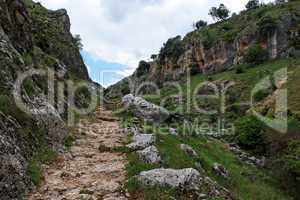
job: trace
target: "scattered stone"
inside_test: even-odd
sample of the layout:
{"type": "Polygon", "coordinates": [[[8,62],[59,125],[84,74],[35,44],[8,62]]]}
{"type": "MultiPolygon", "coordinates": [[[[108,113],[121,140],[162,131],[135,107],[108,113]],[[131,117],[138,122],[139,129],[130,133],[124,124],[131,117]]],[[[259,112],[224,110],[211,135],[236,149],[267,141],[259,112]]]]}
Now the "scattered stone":
{"type": "Polygon", "coordinates": [[[229,177],[229,173],[225,168],[225,167],[218,163],[214,163],[214,164],[213,168],[216,173],[221,176],[227,178],[229,177]]]}
{"type": "Polygon", "coordinates": [[[137,150],[142,150],[154,144],[156,140],[156,139],[155,135],[151,134],[138,134],[133,136],[133,142],[126,146],[129,148],[129,149],[134,151],[137,150]]]}
{"type": "Polygon", "coordinates": [[[184,144],[180,144],[180,149],[184,151],[184,152],[190,156],[197,156],[199,155],[195,152],[191,146],[184,144]]]}
{"type": "Polygon", "coordinates": [[[136,117],[143,119],[147,121],[155,123],[159,123],[163,122],[169,117],[170,113],[164,108],[151,103],[147,101],[140,97],[134,97],[132,94],[128,94],[122,98],[122,102],[125,108],[132,110],[136,117]]]}
{"type": "Polygon", "coordinates": [[[139,159],[147,163],[157,163],[161,162],[161,157],[160,157],[158,149],[154,146],[151,146],[141,151],[137,151],[137,156],[138,154],[139,159]]]}
{"type": "Polygon", "coordinates": [[[200,162],[196,162],[195,165],[196,169],[200,171],[204,171],[204,170],[201,163],[200,162]]]}
{"type": "Polygon", "coordinates": [[[246,163],[250,165],[254,165],[260,167],[264,167],[266,164],[266,159],[267,158],[263,157],[260,159],[259,159],[254,156],[252,156],[245,152],[241,150],[241,149],[238,145],[234,144],[230,144],[230,151],[236,155],[239,160],[246,163]]]}
{"type": "Polygon", "coordinates": [[[166,169],[160,168],[162,169],[156,169],[148,171],[142,172],[138,175],[138,180],[147,185],[151,185],[152,186],[157,185],[162,186],[166,186],[179,189],[190,190],[199,190],[202,184],[203,180],[202,176],[200,174],[197,170],[190,168],[178,170],[172,169],[166,169]]]}
{"type": "Polygon", "coordinates": [[[170,128],[169,131],[171,135],[178,136],[178,133],[176,129],[174,128],[170,128]]]}

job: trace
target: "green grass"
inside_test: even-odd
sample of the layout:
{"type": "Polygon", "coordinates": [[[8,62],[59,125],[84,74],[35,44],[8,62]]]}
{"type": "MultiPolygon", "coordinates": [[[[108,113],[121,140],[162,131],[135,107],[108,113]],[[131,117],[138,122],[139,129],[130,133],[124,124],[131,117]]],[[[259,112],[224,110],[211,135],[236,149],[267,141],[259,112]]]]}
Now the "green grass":
{"type": "MultiPolygon", "coordinates": [[[[163,167],[179,169],[184,168],[191,167],[195,168],[195,162],[200,162],[205,171],[206,175],[212,178],[232,192],[233,196],[239,199],[251,200],[254,199],[260,200],[269,199],[279,200],[284,199],[292,199],[282,189],[278,177],[272,175],[270,170],[259,169],[255,167],[241,163],[229,150],[227,145],[217,140],[209,139],[205,137],[177,137],[169,135],[165,135],[165,127],[161,130],[156,128],[152,129],[146,125],[145,130],[154,133],[163,133],[158,136],[157,145],[163,160],[163,167]],[[230,178],[226,179],[215,175],[212,169],[214,162],[222,164],[230,173],[230,178]],[[199,157],[193,158],[186,155],[178,146],[183,143],[188,144],[198,153],[199,157]]],[[[191,83],[190,92],[193,93],[197,86],[204,81],[229,80],[236,82],[229,94],[237,94],[236,102],[229,102],[236,106],[240,102],[250,102],[251,91],[259,81],[281,69],[287,67],[289,77],[286,85],[289,93],[289,109],[294,113],[299,111],[300,105],[299,86],[300,84],[299,79],[300,75],[299,70],[300,62],[300,58],[288,58],[290,59],[274,60],[266,62],[260,65],[252,66],[243,66],[243,73],[237,74],[235,68],[231,70],[209,76],[200,74],[191,77],[191,83]]],[[[130,178],[142,171],[152,169],[154,166],[142,163],[131,152],[127,169],[130,178]]],[[[177,92],[175,88],[166,87],[161,90],[162,97],[175,94],[177,92]]],[[[198,118],[208,120],[196,112],[186,113],[184,115],[190,119],[198,118]]],[[[149,95],[145,98],[159,105],[160,98],[149,95]]],[[[134,188],[139,188],[144,195],[153,189],[143,186],[137,187],[134,188]]],[[[187,92],[189,90],[185,83],[181,83],[184,89],[184,95],[185,103],[188,99],[187,92]]],[[[167,108],[171,110],[176,109],[183,105],[174,104],[172,105],[168,104],[167,108]]],[[[236,115],[234,120],[246,114],[242,112],[236,115]]],[[[179,124],[172,124],[176,127],[179,124]]],[[[208,106],[213,102],[208,102],[208,106]]],[[[178,128],[179,132],[182,129],[178,128]]]]}
{"type": "Polygon", "coordinates": [[[191,167],[195,167],[195,162],[200,162],[207,175],[215,180],[220,184],[230,190],[237,199],[248,199],[250,200],[255,199],[259,200],[270,199],[289,199],[289,197],[282,193],[279,188],[279,183],[264,171],[242,163],[236,159],[234,155],[229,151],[227,146],[220,141],[204,138],[193,137],[187,138],[178,138],[168,135],[166,136],[159,136],[158,148],[164,161],[164,167],[168,167],[178,169],[191,167]],[[230,173],[230,178],[228,179],[217,176],[212,169],[214,163],[221,163],[230,173]],[[187,144],[193,147],[194,150],[198,153],[199,157],[195,158],[191,158],[178,148],[181,143],[187,144]]]}
{"type": "Polygon", "coordinates": [[[28,171],[32,181],[36,186],[40,185],[43,180],[43,174],[41,164],[54,162],[53,161],[57,158],[57,153],[54,151],[46,147],[43,147],[36,152],[39,152],[35,154],[31,160],[29,164],[28,171]]]}

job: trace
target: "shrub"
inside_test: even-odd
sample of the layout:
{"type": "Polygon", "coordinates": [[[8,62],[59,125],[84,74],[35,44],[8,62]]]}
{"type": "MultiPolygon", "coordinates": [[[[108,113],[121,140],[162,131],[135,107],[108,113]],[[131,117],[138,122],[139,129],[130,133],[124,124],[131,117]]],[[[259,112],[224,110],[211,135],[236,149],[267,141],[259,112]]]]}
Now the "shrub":
{"type": "Polygon", "coordinates": [[[77,36],[76,34],[73,38],[73,42],[74,46],[78,48],[80,50],[82,50],[83,46],[81,36],[77,34],[77,36]]]}
{"type": "Polygon", "coordinates": [[[66,136],[64,140],[64,146],[69,149],[74,143],[76,139],[75,138],[74,136],[70,134],[71,135],[66,136]]]}
{"type": "Polygon", "coordinates": [[[244,68],[240,65],[239,64],[236,68],[236,74],[240,74],[244,73],[244,68]]]}
{"type": "Polygon", "coordinates": [[[247,51],[244,57],[246,63],[251,64],[260,64],[267,60],[269,57],[269,55],[267,49],[262,48],[260,45],[252,45],[247,51]]]}
{"type": "Polygon", "coordinates": [[[288,143],[288,147],[285,155],[284,158],[285,169],[286,169],[291,173],[297,175],[295,176],[300,176],[300,140],[293,140],[288,143]]]}
{"type": "Polygon", "coordinates": [[[220,4],[218,8],[216,7],[212,7],[209,12],[209,16],[210,14],[215,21],[215,19],[220,20],[224,20],[228,18],[230,13],[229,9],[227,8],[226,7],[224,4],[220,4]]]}
{"type": "Polygon", "coordinates": [[[195,75],[199,73],[200,73],[200,68],[198,64],[196,63],[194,63],[190,65],[191,75],[195,75]]]}
{"type": "Polygon", "coordinates": [[[38,161],[34,160],[32,161],[31,161],[28,168],[29,174],[33,183],[38,186],[41,182],[43,177],[42,172],[41,166],[40,165],[38,161]]]}
{"type": "Polygon", "coordinates": [[[75,105],[79,108],[88,108],[91,102],[92,98],[91,94],[88,88],[83,86],[84,87],[81,87],[75,91],[75,105]]]}
{"type": "Polygon", "coordinates": [[[236,121],[235,125],[236,129],[235,139],[236,141],[240,146],[249,150],[256,150],[256,152],[262,152],[264,148],[264,138],[263,123],[253,116],[246,116],[236,121]]]}
{"type": "Polygon", "coordinates": [[[216,43],[217,39],[218,39],[217,34],[215,30],[210,28],[206,28],[202,30],[201,35],[201,40],[203,44],[205,49],[209,49],[210,48],[216,43]]]}
{"type": "Polygon", "coordinates": [[[35,92],[34,84],[32,80],[30,79],[26,79],[23,83],[24,90],[29,97],[33,97],[33,96],[35,92]]]}
{"type": "Polygon", "coordinates": [[[254,94],[254,99],[257,103],[258,102],[263,100],[271,94],[271,93],[270,89],[262,89],[264,90],[260,90],[254,94]]]}

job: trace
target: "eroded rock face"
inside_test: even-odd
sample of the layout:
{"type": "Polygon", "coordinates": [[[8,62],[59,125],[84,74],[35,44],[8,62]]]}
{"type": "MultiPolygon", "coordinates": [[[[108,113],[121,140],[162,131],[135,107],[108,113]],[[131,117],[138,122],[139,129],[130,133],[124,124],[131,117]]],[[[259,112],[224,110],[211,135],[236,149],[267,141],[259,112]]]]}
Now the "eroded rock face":
{"type": "Polygon", "coordinates": [[[28,164],[27,160],[30,156],[30,153],[26,151],[27,142],[24,136],[16,131],[21,129],[21,127],[17,121],[11,117],[3,115],[4,114],[0,113],[0,161],[1,159],[0,168],[0,194],[1,198],[6,199],[15,199],[27,189],[31,185],[31,181],[27,174],[27,170],[28,164]]]}
{"type": "Polygon", "coordinates": [[[158,149],[154,146],[151,146],[144,149],[145,150],[138,151],[136,152],[140,160],[141,160],[147,163],[160,163],[161,161],[161,157],[160,157],[158,149]]]}
{"type": "Polygon", "coordinates": [[[160,168],[162,169],[156,169],[148,171],[142,172],[138,175],[138,179],[143,183],[147,185],[156,186],[154,185],[165,186],[175,188],[179,189],[179,188],[187,190],[199,190],[203,182],[203,178],[197,170],[191,168],[178,170],[172,169],[166,169],[160,168]]]}
{"type": "MultiPolygon", "coordinates": [[[[43,66],[53,69],[58,73],[65,71],[61,74],[72,72],[85,80],[89,80],[86,69],[83,62],[78,48],[73,45],[73,38],[70,32],[70,22],[65,10],[53,11],[46,11],[44,16],[61,28],[59,34],[50,41],[50,37],[46,34],[44,43],[51,44],[44,46],[38,42],[36,34],[43,31],[45,27],[40,27],[31,14],[28,3],[37,6],[42,6],[29,1],[15,0],[0,0],[0,96],[5,99],[4,105],[8,104],[9,109],[0,110],[0,199],[20,199],[23,193],[27,191],[33,185],[28,171],[29,163],[32,158],[33,154],[42,148],[48,148],[58,152],[63,150],[63,141],[67,133],[65,127],[64,121],[54,106],[47,102],[47,98],[43,94],[40,84],[44,86],[47,84],[32,77],[31,89],[40,94],[41,92],[41,96],[35,94],[28,98],[22,94],[22,98],[31,109],[33,111],[33,115],[20,112],[14,104],[13,91],[15,82],[19,74],[32,69],[39,69],[41,63],[45,62],[44,57],[51,60],[51,66],[43,66]],[[62,40],[66,46],[71,45],[68,49],[62,48],[52,41],[62,40]],[[34,50],[38,50],[40,56],[37,58],[33,56],[34,50]]],[[[54,32],[59,30],[50,25],[50,29],[54,32]]],[[[67,77],[59,77],[64,81],[67,77]]]]}
{"type": "Polygon", "coordinates": [[[169,112],[165,109],[149,102],[140,97],[135,97],[131,94],[130,94],[123,97],[122,102],[125,107],[126,108],[132,110],[134,114],[138,117],[150,122],[159,123],[164,121],[170,116],[169,112]]]}

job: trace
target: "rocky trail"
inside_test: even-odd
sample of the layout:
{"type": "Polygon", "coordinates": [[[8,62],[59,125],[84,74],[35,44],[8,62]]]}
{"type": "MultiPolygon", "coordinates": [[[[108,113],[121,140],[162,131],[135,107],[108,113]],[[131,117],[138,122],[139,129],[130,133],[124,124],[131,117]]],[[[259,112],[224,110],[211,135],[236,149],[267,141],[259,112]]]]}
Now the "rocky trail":
{"type": "Polygon", "coordinates": [[[29,195],[28,200],[75,200],[73,199],[86,200],[100,199],[107,200],[121,200],[126,198],[122,190],[122,184],[124,184],[126,177],[125,167],[126,163],[126,156],[121,153],[116,153],[106,152],[102,153],[98,150],[100,144],[109,147],[122,146],[127,138],[125,132],[120,126],[117,120],[113,117],[111,112],[100,108],[96,112],[96,120],[85,120],[81,122],[76,131],[76,143],[71,147],[70,151],[58,157],[57,161],[48,166],[44,166],[44,182],[34,193],[29,195]]]}

